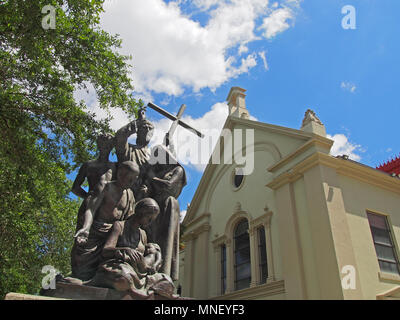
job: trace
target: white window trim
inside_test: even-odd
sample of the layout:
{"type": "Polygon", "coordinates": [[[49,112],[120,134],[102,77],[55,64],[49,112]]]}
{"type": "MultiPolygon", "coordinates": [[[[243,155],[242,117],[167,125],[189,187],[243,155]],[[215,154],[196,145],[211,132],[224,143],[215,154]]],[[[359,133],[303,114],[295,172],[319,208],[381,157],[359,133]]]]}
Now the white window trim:
{"type": "Polygon", "coordinates": [[[273,212],[266,207],[264,210],[266,212],[261,216],[255,219],[254,219],[245,211],[239,210],[231,216],[226,225],[225,232],[224,234],[213,241],[216,270],[216,289],[215,295],[218,296],[231,293],[236,291],[234,287],[235,261],[234,260],[234,232],[237,225],[243,218],[247,219],[249,226],[250,255],[251,271],[251,279],[250,288],[270,283],[276,281],[274,268],[272,244],[271,225],[271,219],[273,212]],[[267,278],[266,283],[261,283],[261,272],[259,262],[258,239],[257,232],[260,227],[264,227],[266,240],[267,262],[268,277],[267,278]],[[226,245],[226,288],[225,292],[222,292],[221,279],[221,249],[222,245],[226,245]]]}
{"type": "MultiPolygon", "coordinates": [[[[400,270],[400,257],[399,244],[395,236],[395,235],[392,222],[389,214],[370,209],[366,209],[366,216],[368,223],[369,228],[372,228],[371,227],[368,220],[368,213],[374,214],[376,215],[383,216],[386,220],[386,222],[390,232],[391,240],[393,243],[393,248],[395,256],[397,260],[398,267],[400,270]]],[[[376,254],[376,261],[378,265],[378,271],[379,269],[378,275],[379,279],[385,281],[395,278],[396,280],[400,279],[400,275],[393,275],[389,273],[382,271],[381,271],[379,263],[378,257],[376,254]]],[[[374,247],[374,252],[376,253],[375,245],[372,234],[372,231],[370,230],[371,234],[373,249],[374,247]]]]}

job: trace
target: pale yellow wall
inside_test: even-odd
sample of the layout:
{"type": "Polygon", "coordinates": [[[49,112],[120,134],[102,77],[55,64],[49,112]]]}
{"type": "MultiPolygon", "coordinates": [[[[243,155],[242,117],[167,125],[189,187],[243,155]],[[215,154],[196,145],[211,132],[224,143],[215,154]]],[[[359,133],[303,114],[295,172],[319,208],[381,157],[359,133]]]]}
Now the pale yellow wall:
{"type": "Polygon", "coordinates": [[[342,276],[341,272],[343,266],[353,265],[357,268],[356,260],[351,242],[351,238],[342,196],[336,170],[322,165],[317,165],[309,168],[303,172],[302,177],[298,178],[292,182],[290,180],[275,190],[282,253],[283,273],[288,299],[362,299],[361,284],[354,290],[348,291],[343,289],[341,283],[342,276]]]}
{"type": "MultiPolygon", "coordinates": [[[[210,232],[209,263],[210,276],[208,278],[210,289],[209,296],[213,296],[217,290],[216,286],[220,284],[213,280],[216,279],[215,252],[213,247],[211,241],[224,234],[227,222],[235,211],[238,201],[241,205],[241,210],[245,211],[254,220],[265,213],[264,209],[267,205],[270,210],[274,211],[274,197],[272,192],[266,190],[265,185],[269,180],[271,174],[266,171],[266,164],[273,163],[273,158],[271,154],[265,151],[255,151],[255,166],[254,171],[251,175],[246,176],[242,186],[239,190],[235,190],[232,185],[232,175],[235,165],[228,166],[220,169],[223,173],[218,178],[218,183],[214,190],[213,190],[209,208],[210,215],[210,224],[212,228],[210,232]]],[[[276,218],[273,214],[271,221],[272,242],[274,255],[273,259],[275,274],[278,279],[282,278],[278,232],[276,218]]]]}
{"type": "Polygon", "coordinates": [[[311,232],[308,214],[309,209],[307,204],[305,187],[303,178],[302,178],[293,183],[296,206],[298,217],[298,223],[300,232],[299,236],[303,257],[305,284],[305,288],[308,299],[319,299],[321,295],[317,274],[317,270],[315,262],[314,245],[311,232]]]}
{"type": "MultiPolygon", "coordinates": [[[[194,255],[193,297],[200,297],[199,284],[203,281],[208,281],[208,297],[213,297],[218,291],[216,256],[212,241],[224,234],[228,220],[238,208],[238,202],[243,211],[253,220],[265,214],[266,207],[273,212],[276,211],[273,191],[265,188],[266,184],[271,181],[273,175],[265,169],[280,160],[282,155],[288,155],[305,142],[300,139],[295,139],[291,137],[268,133],[256,129],[255,134],[255,157],[254,170],[251,175],[246,176],[243,185],[236,191],[232,184],[233,169],[237,166],[233,164],[218,164],[212,178],[208,183],[208,189],[204,194],[193,219],[205,213],[210,213],[209,222],[210,226],[208,256],[207,280],[204,276],[204,268],[199,271],[201,263],[198,251],[200,247],[198,238],[192,243],[194,255]]],[[[272,253],[267,253],[269,263],[273,263],[274,275],[276,280],[281,280],[283,277],[280,253],[280,243],[278,223],[276,214],[272,214],[271,222],[272,253]]],[[[196,229],[204,221],[200,220],[199,222],[191,225],[186,232],[196,229]]],[[[246,129],[245,127],[237,126],[237,128],[246,129]]]]}
{"type": "Polygon", "coordinates": [[[352,244],[350,232],[350,228],[347,221],[342,191],[340,187],[339,179],[335,169],[322,165],[318,165],[311,168],[304,173],[305,188],[307,205],[309,209],[308,214],[312,239],[316,274],[319,286],[320,299],[363,299],[361,285],[352,290],[347,290],[342,287],[341,282],[343,276],[341,270],[346,266],[351,265],[357,268],[357,264],[352,244]]]}
{"type": "MultiPolygon", "coordinates": [[[[274,269],[275,280],[283,280],[282,262],[281,251],[279,232],[276,209],[275,209],[271,219],[271,229],[270,227],[272,238],[272,250],[274,269]]],[[[270,262],[271,261],[271,257],[267,258],[270,262]]],[[[270,255],[272,254],[267,252],[267,255],[272,256],[270,255]]],[[[267,193],[271,192],[268,189],[267,193]]]]}
{"type": "MultiPolygon", "coordinates": [[[[255,165],[254,172],[245,178],[243,186],[235,191],[232,185],[232,177],[235,164],[217,164],[208,180],[189,222],[189,226],[185,232],[191,240],[185,251],[186,259],[181,274],[185,294],[196,298],[259,299],[375,299],[376,295],[391,289],[400,283],[395,281],[382,281],[378,276],[379,269],[365,212],[368,209],[389,214],[392,222],[395,236],[398,242],[400,238],[400,195],[337,174],[336,164],[319,163],[304,167],[300,174],[282,184],[275,184],[277,187],[265,187],[273,180],[285,175],[288,169],[297,167],[313,154],[317,155],[318,146],[296,151],[307,142],[303,137],[298,138],[282,133],[269,132],[258,129],[255,132],[255,165]],[[257,285],[245,290],[227,293],[225,296],[219,297],[219,266],[218,253],[215,249],[216,244],[226,240],[228,223],[235,216],[247,217],[251,222],[264,215],[267,211],[271,213],[271,227],[272,259],[271,252],[267,252],[269,264],[273,260],[274,278],[264,286],[257,285]],[[341,287],[342,267],[349,264],[355,266],[357,271],[357,289],[348,291],[341,287]],[[286,156],[291,160],[272,173],[266,170],[286,156]]],[[[237,125],[238,128],[247,129],[243,126],[237,125]]]]}
{"type": "Polygon", "coordinates": [[[306,294],[304,284],[304,277],[301,247],[299,236],[299,231],[295,204],[292,197],[293,193],[290,184],[287,184],[275,191],[277,210],[277,218],[278,224],[280,245],[282,258],[282,268],[283,278],[285,281],[285,288],[288,299],[306,299],[306,294]]]}
{"type": "Polygon", "coordinates": [[[263,214],[266,204],[273,211],[274,202],[272,193],[266,193],[265,186],[268,180],[269,173],[265,169],[265,163],[269,163],[273,160],[271,155],[265,152],[257,151],[255,154],[255,165],[254,172],[250,175],[245,177],[242,187],[238,190],[234,189],[232,183],[232,176],[235,165],[226,166],[222,170],[223,172],[216,187],[212,193],[209,209],[211,215],[210,220],[213,230],[213,235],[217,234],[219,235],[223,234],[227,222],[230,217],[235,211],[235,207],[238,201],[241,204],[242,210],[247,212],[253,219],[263,214]]]}
{"type": "MultiPolygon", "coordinates": [[[[261,129],[256,128],[254,132],[255,132],[255,143],[272,144],[278,149],[280,154],[282,158],[288,155],[297,149],[304,144],[307,138],[303,138],[295,137],[294,136],[281,133],[273,132],[267,130],[265,131],[261,129]]],[[[236,124],[234,128],[239,129],[245,130],[250,128],[240,124],[236,124]]]]}
{"type": "Polygon", "coordinates": [[[367,209],[387,214],[389,214],[398,248],[400,244],[400,198],[399,194],[388,191],[363,182],[358,181],[352,178],[341,176],[340,179],[347,216],[350,227],[351,236],[357,261],[358,271],[365,299],[376,299],[376,295],[391,289],[400,284],[400,277],[395,281],[380,281],[378,274],[380,271],[366,213],[367,209]]]}

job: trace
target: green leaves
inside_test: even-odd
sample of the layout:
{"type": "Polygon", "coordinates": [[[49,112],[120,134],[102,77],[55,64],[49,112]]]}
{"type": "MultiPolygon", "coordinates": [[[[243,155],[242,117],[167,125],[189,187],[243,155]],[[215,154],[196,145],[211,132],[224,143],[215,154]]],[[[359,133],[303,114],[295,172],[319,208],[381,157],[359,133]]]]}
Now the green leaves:
{"type": "Polygon", "coordinates": [[[27,162],[24,168],[20,167],[17,162],[11,162],[8,157],[3,155],[4,145],[0,150],[0,196],[0,218],[2,222],[0,226],[0,297],[10,291],[37,293],[40,288],[40,281],[43,276],[40,271],[44,265],[53,265],[65,272],[69,272],[69,252],[72,242],[75,221],[79,203],[68,198],[70,186],[63,171],[55,164],[49,158],[36,144],[29,146],[22,156],[27,160],[32,159],[33,161],[27,162]]]}
{"type": "MultiPolygon", "coordinates": [[[[86,113],[86,107],[75,101],[73,95],[74,89],[84,83],[91,83],[96,90],[100,106],[110,112],[114,108],[120,108],[133,116],[138,106],[132,95],[133,88],[129,76],[129,66],[126,62],[127,58],[116,51],[121,45],[120,39],[103,31],[98,28],[99,15],[102,10],[103,1],[50,1],[46,0],[32,1],[15,0],[0,4],[0,12],[2,19],[0,25],[0,43],[1,55],[0,74],[1,80],[0,103],[0,111],[13,120],[16,110],[20,116],[25,116],[36,122],[38,126],[45,127],[55,135],[52,139],[72,149],[73,161],[79,164],[88,159],[93,148],[88,149],[86,145],[93,145],[95,135],[101,131],[110,132],[109,121],[96,122],[94,116],[86,113]],[[41,25],[42,14],[41,9],[48,4],[57,5],[56,30],[44,30],[41,25]]],[[[57,150],[65,156],[64,150],[57,150]]]]}
{"type": "Polygon", "coordinates": [[[95,88],[100,106],[111,114],[113,109],[119,108],[134,116],[140,102],[136,102],[132,97],[133,87],[130,80],[128,58],[118,53],[121,41],[118,37],[109,34],[99,28],[100,15],[104,0],[14,0],[0,2],[0,211],[0,296],[9,291],[34,292],[40,287],[41,269],[47,263],[67,273],[69,266],[69,255],[78,207],[78,203],[68,197],[70,184],[65,175],[95,155],[95,136],[100,132],[111,132],[108,119],[99,122],[83,102],[74,101],[74,89],[89,84],[95,88]],[[42,8],[49,4],[56,7],[56,29],[42,29],[42,8]]]}

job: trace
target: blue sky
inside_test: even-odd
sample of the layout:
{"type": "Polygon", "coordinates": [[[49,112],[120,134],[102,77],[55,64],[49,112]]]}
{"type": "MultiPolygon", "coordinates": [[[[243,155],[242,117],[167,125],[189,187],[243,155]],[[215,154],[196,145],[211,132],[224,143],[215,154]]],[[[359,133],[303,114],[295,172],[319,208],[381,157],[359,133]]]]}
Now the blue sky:
{"type": "MultiPolygon", "coordinates": [[[[231,86],[239,86],[247,90],[246,104],[250,114],[259,121],[299,129],[306,109],[313,109],[326,127],[328,134],[336,140],[336,152],[350,153],[354,159],[371,166],[375,166],[400,152],[397,118],[399,110],[400,43],[399,39],[400,21],[396,13],[400,12],[400,0],[287,0],[277,1],[255,0],[195,0],[191,1],[133,0],[110,1],[106,4],[102,24],[107,31],[120,34],[123,41],[122,53],[133,54],[133,78],[136,96],[155,103],[175,114],[183,102],[187,105],[184,119],[200,130],[221,126],[228,114],[224,102],[231,86]],[[356,30],[342,28],[342,8],[351,4],[356,10],[356,30]]],[[[179,200],[183,211],[191,200],[200,180],[203,168],[192,164],[189,159],[183,159],[188,176],[188,183],[179,200]]],[[[150,109],[148,115],[164,133],[170,123],[150,109]]],[[[115,114],[114,127],[118,128],[129,121],[123,114],[115,114]]],[[[96,98],[86,98],[90,107],[102,116],[96,105],[96,98]]]]}

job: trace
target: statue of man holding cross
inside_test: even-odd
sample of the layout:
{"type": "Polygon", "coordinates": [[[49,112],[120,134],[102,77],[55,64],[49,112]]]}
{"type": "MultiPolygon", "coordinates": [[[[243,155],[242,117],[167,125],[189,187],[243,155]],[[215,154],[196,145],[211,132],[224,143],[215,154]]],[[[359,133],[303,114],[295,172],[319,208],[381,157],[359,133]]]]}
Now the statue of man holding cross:
{"type": "Polygon", "coordinates": [[[140,174],[137,185],[131,187],[136,201],[149,197],[154,199],[160,207],[160,213],[158,217],[146,230],[150,241],[159,244],[163,259],[162,272],[170,276],[173,280],[177,280],[178,276],[179,219],[180,213],[179,203],[177,199],[186,183],[186,176],[184,168],[177,161],[174,148],[172,144],[173,136],[179,125],[193,132],[200,137],[204,137],[201,133],[181,120],[186,105],[182,105],[176,116],[150,102],[147,106],[173,121],[172,125],[166,134],[163,144],[153,147],[151,153],[147,147],[153,134],[154,126],[146,118],[144,108],[140,109],[138,118],[118,130],[115,136],[118,162],[129,161],[135,162],[140,167],[140,174]],[[128,143],[128,138],[135,133],[137,134],[136,145],[128,143]]]}

